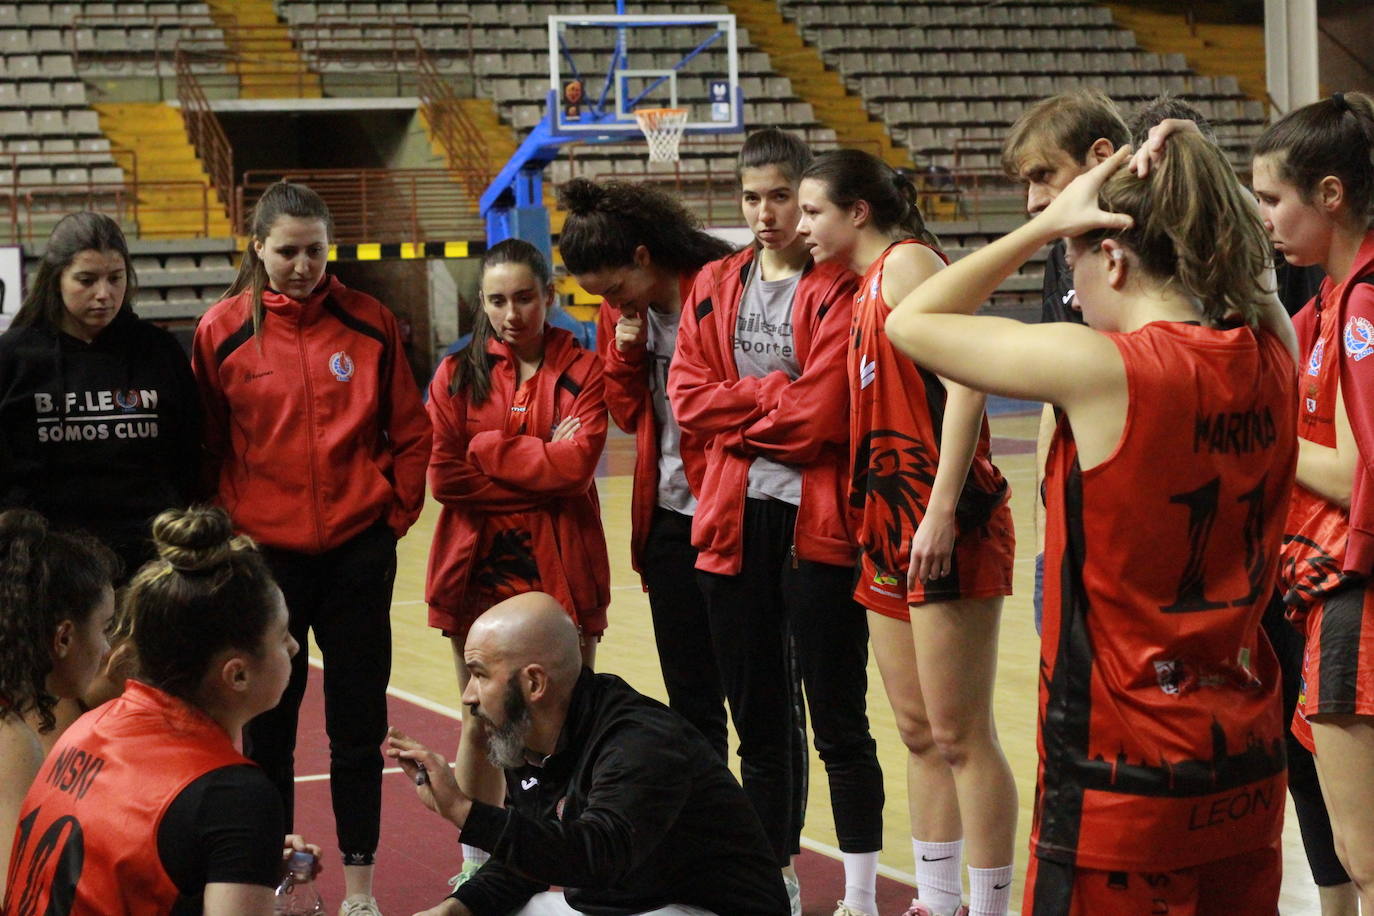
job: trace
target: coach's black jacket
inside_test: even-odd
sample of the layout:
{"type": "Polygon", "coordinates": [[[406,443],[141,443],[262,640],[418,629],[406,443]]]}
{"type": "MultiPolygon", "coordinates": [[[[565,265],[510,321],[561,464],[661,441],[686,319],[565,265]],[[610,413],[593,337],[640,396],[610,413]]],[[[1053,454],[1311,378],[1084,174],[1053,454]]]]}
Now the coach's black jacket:
{"type": "Polygon", "coordinates": [[[582,670],[556,751],[540,766],[507,771],[507,808],[474,803],[462,832],[463,842],[488,850],[493,858],[452,895],[478,916],[504,916],[550,885],[562,886],[571,907],[594,916],[625,916],[673,904],[694,905],[724,916],[786,916],[789,908],[779,869],[773,861],[762,827],[737,781],[696,730],[664,705],[641,695],[616,676],[582,670]]]}

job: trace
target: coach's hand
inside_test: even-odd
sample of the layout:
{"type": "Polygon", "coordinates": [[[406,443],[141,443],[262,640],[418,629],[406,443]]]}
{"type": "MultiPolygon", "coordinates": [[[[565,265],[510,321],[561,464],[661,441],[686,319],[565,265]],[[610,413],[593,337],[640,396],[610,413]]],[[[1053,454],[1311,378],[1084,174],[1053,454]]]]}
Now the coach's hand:
{"type": "Polygon", "coordinates": [[[461,790],[446,760],[417,741],[408,737],[394,728],[388,728],[386,756],[396,760],[406,774],[416,785],[417,795],[426,806],[461,829],[471,808],[472,802],[461,790]]]}
{"type": "Polygon", "coordinates": [[[643,312],[622,312],[616,323],[615,344],[617,350],[623,352],[631,348],[644,346],[647,338],[646,321],[643,312]]]}
{"type": "Polygon", "coordinates": [[[413,915],[416,916],[472,916],[470,909],[460,902],[452,898],[448,898],[436,906],[413,915]]]}

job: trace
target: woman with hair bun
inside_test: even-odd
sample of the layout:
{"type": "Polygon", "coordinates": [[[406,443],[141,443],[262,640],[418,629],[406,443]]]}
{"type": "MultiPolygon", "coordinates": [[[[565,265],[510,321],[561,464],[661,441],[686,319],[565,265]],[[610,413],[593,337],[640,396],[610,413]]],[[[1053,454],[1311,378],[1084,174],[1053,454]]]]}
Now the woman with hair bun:
{"type": "MultiPolygon", "coordinates": [[[[55,740],[59,723],[53,711],[61,699],[74,700],[84,694],[99,669],[109,648],[106,635],[115,611],[113,585],[119,562],[109,549],[91,536],[53,531],[42,516],[26,509],[0,512],[0,863],[7,862],[22,799],[41,768],[48,736],[55,740]]],[[[0,867],[0,898],[4,894],[6,871],[0,867]]]]}
{"type": "Polygon", "coordinates": [[[1369,582],[1374,569],[1374,481],[1369,464],[1374,451],[1374,361],[1364,359],[1374,351],[1374,110],[1368,95],[1344,92],[1293,111],[1268,128],[1256,143],[1252,182],[1270,238],[1289,266],[1319,266],[1327,275],[1314,299],[1294,318],[1303,363],[1298,408],[1298,482],[1289,513],[1280,573],[1290,618],[1306,633],[1301,690],[1292,725],[1294,736],[1313,752],[1339,858],[1354,883],[1364,909],[1374,911],[1374,766],[1374,592],[1369,582]]]}
{"type": "MultiPolygon", "coordinates": [[[[124,598],[131,615],[140,671],[120,697],[84,716],[64,733],[23,803],[9,868],[11,879],[3,910],[4,916],[58,911],[80,916],[182,913],[215,916],[269,916],[281,867],[283,818],[280,797],[261,770],[236,750],[244,724],[279,701],[299,646],[290,633],[285,605],[264,560],[247,538],[234,535],[229,517],[219,508],[164,511],[152,524],[158,557],[136,574],[124,598]]],[[[307,848],[299,837],[287,837],[288,846],[307,848]]]]}
{"type": "Polygon", "coordinates": [[[1014,540],[1007,483],[992,462],[983,395],[938,375],[894,350],[883,333],[891,306],[947,262],[924,223],[911,182],[876,157],[853,149],[824,153],[804,172],[801,187],[801,231],[818,263],[843,263],[862,276],[854,302],[849,356],[851,494],[860,558],[855,600],[868,609],[868,624],[876,661],[908,755],[909,806],[918,891],[907,916],[950,916],[961,909],[961,854],[967,837],[972,913],[1005,913],[1009,894],[1017,807],[1016,787],[998,740],[992,710],[1001,606],[1011,587],[1014,540]]]}
{"type": "Polygon", "coordinates": [[[1278,664],[1259,627],[1273,584],[1296,459],[1294,337],[1286,313],[1264,280],[1271,249],[1255,207],[1219,149],[1194,133],[1173,137],[1145,179],[1123,169],[1128,147],[1077,179],[1028,224],[928,278],[889,314],[885,333],[896,348],[922,366],[971,389],[1054,404],[1059,418],[1046,469],[1045,613],[1040,664],[1039,756],[1031,861],[1022,914],[1187,912],[1207,916],[1277,912],[1285,764],[1278,664]],[[1064,236],[1085,324],[1030,324],[969,314],[1047,241],[1064,236]]]}
{"type": "Polygon", "coordinates": [[[699,269],[733,250],[728,244],[706,233],[677,199],[651,185],[574,179],[560,188],[560,206],[569,212],[558,243],[565,265],[585,291],[603,297],[597,322],[598,350],[604,364],[605,399],[610,416],[620,428],[636,437],[636,455],[631,502],[631,561],[648,595],[658,653],[670,706],[698,728],[724,760],[727,753],[726,712],[701,594],[695,582],[696,549],[690,537],[697,499],[689,482],[701,447],[681,431],[668,398],[667,383],[683,308],[699,269]]]}
{"type": "Polygon", "coordinates": [[[161,510],[188,504],[199,492],[200,401],[185,352],[172,334],[134,314],[137,281],[124,236],[116,222],[102,213],[80,212],[67,215],[52,229],[13,325],[0,339],[0,508],[23,507],[39,511],[55,528],[78,528],[100,537],[120,558],[126,578],[153,556],[148,524],[161,510]]]}
{"type": "Polygon", "coordinates": [[[862,608],[853,601],[854,550],[847,519],[848,446],[846,352],[856,278],[843,263],[815,264],[798,229],[797,185],[813,156],[804,141],[772,127],[749,135],[736,164],[742,210],[756,243],[700,270],[684,309],[668,388],[674,413],[686,433],[704,444],[704,462],[692,482],[699,501],[691,532],[699,553],[696,569],[718,667],[739,741],[741,782],[764,826],[796,912],[800,909],[800,886],[791,860],[799,851],[806,804],[806,711],[825,770],[845,875],[836,916],[875,915],[877,862],[882,843],[883,780],[866,712],[868,632],[862,608]]]}
{"type": "MultiPolygon", "coordinates": [[[[304,646],[312,629],[324,661],[325,727],[329,737],[331,794],[345,879],[344,916],[380,916],[371,891],[381,812],[382,759],[379,748],[386,729],[386,693],[391,667],[391,600],[396,567],[396,544],[421,513],[431,433],[393,312],[369,295],[350,289],[326,273],[333,219],[325,202],[310,188],[281,181],[269,187],[253,209],[252,228],[238,276],[222,300],[209,309],[197,328],[192,363],[206,408],[205,448],[213,489],[238,528],[259,542],[287,601],[293,637],[304,646]]],[[[288,826],[292,821],[297,720],[307,681],[307,653],[297,655],[282,703],[246,728],[247,753],[265,769],[285,800],[288,826]]]]}

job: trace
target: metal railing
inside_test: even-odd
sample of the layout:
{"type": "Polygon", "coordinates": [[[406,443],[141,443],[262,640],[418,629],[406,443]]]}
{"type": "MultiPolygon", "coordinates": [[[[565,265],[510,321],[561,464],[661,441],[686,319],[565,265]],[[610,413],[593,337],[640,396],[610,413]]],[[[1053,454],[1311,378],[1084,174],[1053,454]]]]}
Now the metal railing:
{"type": "Polygon", "coordinates": [[[280,179],[307,184],[323,198],[333,215],[335,241],[342,243],[375,242],[419,242],[481,239],[484,235],[483,224],[475,205],[475,199],[467,191],[463,172],[445,169],[327,169],[323,170],[247,171],[240,185],[235,209],[241,218],[235,229],[246,236],[250,229],[241,221],[269,185],[280,179]]]}
{"type": "Polygon", "coordinates": [[[0,182],[0,239],[7,243],[36,243],[45,239],[56,222],[65,214],[79,210],[92,210],[106,214],[118,221],[130,238],[174,238],[196,233],[203,237],[210,237],[214,190],[204,181],[171,181],[82,182],[37,184],[0,182]],[[151,225],[158,216],[178,218],[176,225],[159,229],[151,225]],[[187,198],[199,198],[199,208],[187,204],[187,198]]]}
{"type": "Polygon", "coordinates": [[[490,183],[493,177],[487,140],[468,115],[453,88],[423,49],[419,48],[417,55],[417,88],[422,110],[430,131],[443,148],[450,166],[461,171],[468,193],[476,200],[490,183]]]}
{"type": "MultiPolygon", "coordinates": [[[[177,79],[177,92],[188,137],[205,169],[211,183],[224,207],[231,207],[235,198],[233,150],[200,84],[191,68],[191,60],[185,51],[178,49],[175,59],[177,79]]],[[[232,223],[235,215],[232,211],[228,213],[232,223]]]]}

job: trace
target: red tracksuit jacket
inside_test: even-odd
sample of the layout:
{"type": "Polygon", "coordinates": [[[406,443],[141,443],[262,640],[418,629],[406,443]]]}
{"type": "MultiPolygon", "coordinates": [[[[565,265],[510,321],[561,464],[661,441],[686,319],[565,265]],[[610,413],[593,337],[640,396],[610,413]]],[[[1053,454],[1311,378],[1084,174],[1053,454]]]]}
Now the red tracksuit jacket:
{"type": "Polygon", "coordinates": [[[544,365],[532,379],[537,386],[528,403],[527,435],[506,435],[506,418],[516,391],[516,365],[506,344],[493,338],[486,347],[492,361],[490,398],[481,406],[469,404],[466,392],[455,395],[448,390],[461,354],[450,355],[442,362],[429,387],[428,407],[436,437],[429,469],[431,491],[444,507],[434,532],[426,588],[431,625],[452,630],[470,579],[485,512],[524,512],[532,535],[532,548],[544,590],[556,597],[585,633],[595,635],[605,631],[610,582],[609,565],[594,479],[607,430],[601,362],[597,355],[578,347],[568,331],[547,326],[544,365]],[[569,416],[579,416],[582,426],[572,439],[551,443],[548,438],[560,421],[569,416]]]}
{"type": "Polygon", "coordinates": [[[1343,569],[1348,573],[1362,575],[1374,574],[1374,360],[1364,361],[1374,353],[1374,284],[1362,281],[1374,275],[1374,229],[1365,235],[1348,278],[1337,288],[1328,277],[1324,278],[1318,294],[1294,319],[1304,361],[1308,359],[1316,330],[1316,301],[1321,300],[1324,310],[1330,310],[1338,323],[1341,395],[1359,449],[1349,509],[1349,529],[1343,569]]]}
{"type": "MultiPolygon", "coordinates": [[[[623,352],[615,347],[615,327],[620,315],[619,310],[603,300],[598,314],[597,335],[597,350],[604,364],[605,402],[611,417],[619,428],[636,436],[636,453],[631,502],[631,563],[636,572],[641,571],[640,559],[657,501],[658,483],[659,435],[649,383],[649,366],[644,347],[639,347],[623,352]]],[[[684,429],[680,444],[684,465],[699,455],[700,445],[684,429]]],[[[684,303],[689,299],[694,276],[685,276],[680,279],[680,294],[684,303]]]]}
{"type": "Polygon", "coordinates": [[[237,526],[263,545],[308,554],[324,553],[383,520],[399,539],[421,514],[431,439],[430,425],[404,352],[395,316],[376,299],[343,286],[337,279],[327,276],[322,286],[303,301],[268,290],[263,293],[265,312],[259,336],[253,336],[249,291],[216,304],[203,316],[195,334],[192,362],[205,410],[205,441],[212,485],[237,526]]]}
{"type": "Polygon", "coordinates": [[[751,248],[707,265],[700,271],[684,310],[668,386],[674,412],[683,430],[704,444],[704,460],[685,462],[689,481],[699,502],[693,525],[693,543],[699,550],[698,569],[732,576],[741,569],[743,518],[750,464],[758,456],[801,467],[802,493],[794,538],[795,553],[802,559],[836,565],[852,565],[856,554],[845,507],[849,480],[846,352],[857,277],[839,264],[811,264],[803,272],[792,307],[794,343],[803,373],[793,381],[780,371],[762,377],[738,376],[732,343],[739,307],[756,252],[751,248]]]}

